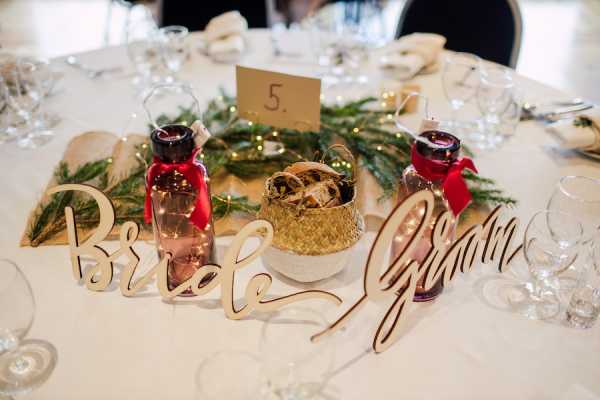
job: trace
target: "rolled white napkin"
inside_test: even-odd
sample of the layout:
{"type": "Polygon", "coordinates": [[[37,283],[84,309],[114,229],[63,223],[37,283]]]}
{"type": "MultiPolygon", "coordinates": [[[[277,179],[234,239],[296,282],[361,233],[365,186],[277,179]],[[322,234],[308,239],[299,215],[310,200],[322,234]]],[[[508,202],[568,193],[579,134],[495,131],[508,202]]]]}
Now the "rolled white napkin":
{"type": "Polygon", "coordinates": [[[204,32],[204,38],[208,43],[231,36],[235,36],[240,35],[248,30],[248,24],[246,19],[237,11],[230,11],[211,19],[207,25],[204,32]]]}
{"type": "Polygon", "coordinates": [[[554,135],[560,140],[563,147],[571,149],[592,149],[597,146],[600,146],[600,117],[600,107],[596,107],[578,115],[578,117],[584,117],[590,119],[595,127],[583,127],[574,125],[574,118],[562,120],[549,125],[546,130],[554,135]]]}
{"type": "Polygon", "coordinates": [[[402,79],[410,79],[424,69],[435,65],[442,50],[446,42],[446,38],[440,35],[431,33],[416,33],[404,36],[388,45],[384,49],[384,53],[380,60],[380,67],[394,73],[395,77],[402,79]]]}

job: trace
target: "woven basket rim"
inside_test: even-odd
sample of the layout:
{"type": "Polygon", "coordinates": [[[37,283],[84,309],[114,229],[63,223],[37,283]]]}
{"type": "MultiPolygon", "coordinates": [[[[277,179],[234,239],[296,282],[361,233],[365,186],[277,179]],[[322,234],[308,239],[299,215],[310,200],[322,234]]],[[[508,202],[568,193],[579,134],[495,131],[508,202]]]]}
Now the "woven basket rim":
{"type": "Polygon", "coordinates": [[[265,192],[262,196],[263,200],[269,203],[274,202],[279,206],[295,210],[299,210],[303,213],[311,213],[309,214],[324,212],[329,211],[333,211],[347,207],[353,204],[356,200],[357,195],[356,184],[353,188],[353,194],[352,198],[348,201],[342,204],[333,207],[319,208],[311,208],[301,207],[299,208],[297,204],[292,204],[283,200],[275,198],[270,200],[266,195],[265,192]]]}

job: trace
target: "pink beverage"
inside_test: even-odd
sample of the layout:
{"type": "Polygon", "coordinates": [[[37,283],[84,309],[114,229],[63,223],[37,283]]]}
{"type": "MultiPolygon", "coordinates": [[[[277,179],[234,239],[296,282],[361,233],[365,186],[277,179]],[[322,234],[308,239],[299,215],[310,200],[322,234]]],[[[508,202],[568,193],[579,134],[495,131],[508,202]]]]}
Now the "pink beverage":
{"type": "MultiPolygon", "coordinates": [[[[419,240],[410,258],[420,263],[424,260],[431,248],[431,233],[438,215],[450,209],[442,189],[443,179],[430,180],[420,175],[414,165],[410,165],[404,171],[399,193],[399,202],[411,194],[424,189],[430,189],[434,195],[434,208],[430,225],[419,240]]],[[[453,162],[457,160],[460,149],[460,141],[451,134],[439,131],[426,131],[420,134],[438,146],[434,147],[424,142],[417,141],[414,150],[425,159],[433,161],[441,174],[448,169],[453,162]]],[[[417,228],[424,212],[423,208],[412,210],[398,229],[392,245],[392,257],[399,255],[405,247],[417,228]]],[[[441,277],[430,290],[426,290],[423,286],[423,277],[418,281],[414,301],[422,302],[432,300],[440,295],[443,289],[441,277]]],[[[454,219],[448,235],[445,239],[446,246],[450,244],[454,238],[458,215],[454,215],[454,219]]]]}
{"type": "MultiPolygon", "coordinates": [[[[170,291],[191,277],[203,265],[216,263],[216,257],[210,195],[206,167],[194,157],[195,152],[194,135],[191,129],[182,125],[167,125],[152,132],[151,137],[155,160],[149,170],[149,180],[152,209],[153,230],[159,257],[163,258],[167,252],[173,257],[168,267],[168,286],[170,291]],[[201,224],[189,218],[198,207],[207,208],[204,213],[206,217],[201,224]]],[[[192,290],[188,289],[182,294],[191,296],[192,290]]]]}

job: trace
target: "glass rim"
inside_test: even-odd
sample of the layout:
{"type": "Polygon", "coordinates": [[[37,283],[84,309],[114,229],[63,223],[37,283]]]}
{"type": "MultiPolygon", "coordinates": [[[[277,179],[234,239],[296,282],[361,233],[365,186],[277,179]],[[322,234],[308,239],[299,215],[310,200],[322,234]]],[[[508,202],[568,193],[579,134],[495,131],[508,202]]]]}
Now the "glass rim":
{"type": "Polygon", "coordinates": [[[189,34],[189,29],[186,27],[182,25],[170,25],[162,27],[157,30],[162,33],[175,33],[179,35],[185,35],[189,34]]]}
{"type": "Polygon", "coordinates": [[[469,58],[476,62],[478,68],[479,68],[482,61],[480,57],[475,54],[467,52],[456,51],[452,51],[447,53],[444,57],[444,61],[446,62],[450,61],[451,63],[456,64],[467,65],[466,63],[456,62],[451,59],[463,57],[464,59],[469,58]]]}
{"type": "Polygon", "coordinates": [[[592,200],[586,199],[582,197],[569,192],[565,187],[564,182],[570,180],[577,180],[582,179],[600,186],[600,180],[593,178],[585,176],[577,175],[568,175],[560,178],[558,184],[559,190],[566,196],[581,202],[588,203],[600,203],[600,199],[596,200],[592,200]]]}

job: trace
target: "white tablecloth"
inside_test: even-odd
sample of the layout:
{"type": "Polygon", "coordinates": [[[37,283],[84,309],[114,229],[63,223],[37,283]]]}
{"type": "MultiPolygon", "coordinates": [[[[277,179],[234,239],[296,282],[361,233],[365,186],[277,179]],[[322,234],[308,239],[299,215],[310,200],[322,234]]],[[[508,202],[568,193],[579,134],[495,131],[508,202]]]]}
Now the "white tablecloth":
{"type": "MultiPolygon", "coordinates": [[[[67,247],[18,248],[18,243],[29,213],[36,203],[71,137],[89,129],[120,132],[127,127],[131,112],[139,112],[139,104],[128,79],[91,81],[56,59],[56,65],[66,73],[59,92],[45,105],[64,116],[54,141],[36,151],[21,151],[13,144],[0,146],[0,168],[2,175],[1,220],[4,226],[0,232],[2,256],[18,262],[31,282],[37,303],[36,317],[28,337],[47,340],[57,346],[59,361],[48,383],[24,398],[39,399],[193,399],[195,369],[204,355],[228,347],[256,352],[262,323],[259,317],[236,322],[226,319],[218,301],[218,289],[194,305],[176,306],[163,303],[158,296],[125,299],[116,288],[102,293],[90,292],[72,280],[67,247]]],[[[374,306],[360,313],[364,323],[348,326],[348,335],[339,339],[336,369],[323,397],[335,399],[600,399],[600,324],[588,331],[573,330],[558,323],[534,322],[492,306],[484,293],[495,280],[502,279],[490,266],[479,266],[470,276],[457,278],[436,302],[418,307],[418,313],[409,318],[414,326],[390,349],[381,355],[366,353],[383,310],[374,306]]],[[[528,218],[545,204],[559,176],[573,174],[600,177],[599,164],[556,149],[553,141],[536,122],[520,123],[514,138],[496,150],[477,155],[476,162],[481,174],[496,179],[499,185],[521,202],[514,212],[521,218],[521,233],[528,218]]],[[[204,102],[217,95],[219,85],[234,94],[236,69],[231,65],[216,64],[194,50],[191,61],[185,65],[181,77],[193,83],[197,95],[204,102]]],[[[362,294],[362,271],[372,233],[363,238],[352,263],[342,274],[315,286],[335,292],[345,300],[338,309],[325,309],[323,303],[315,302],[331,319],[353,303],[362,294]]],[[[242,64],[301,73],[316,73],[315,65],[274,61],[266,32],[254,31],[249,34],[250,49],[242,64]]],[[[439,73],[415,78],[431,101],[430,108],[439,119],[449,116],[449,108],[443,95],[439,73]]],[[[79,55],[84,62],[98,66],[128,65],[125,47],[113,47],[79,55]]],[[[529,79],[518,78],[529,100],[568,96],[529,79]]],[[[238,274],[238,295],[251,275],[265,270],[259,260],[238,274]]],[[[277,278],[270,293],[284,295],[303,286],[277,278]]],[[[144,269],[156,262],[153,248],[142,242],[138,246],[144,269]]]]}

